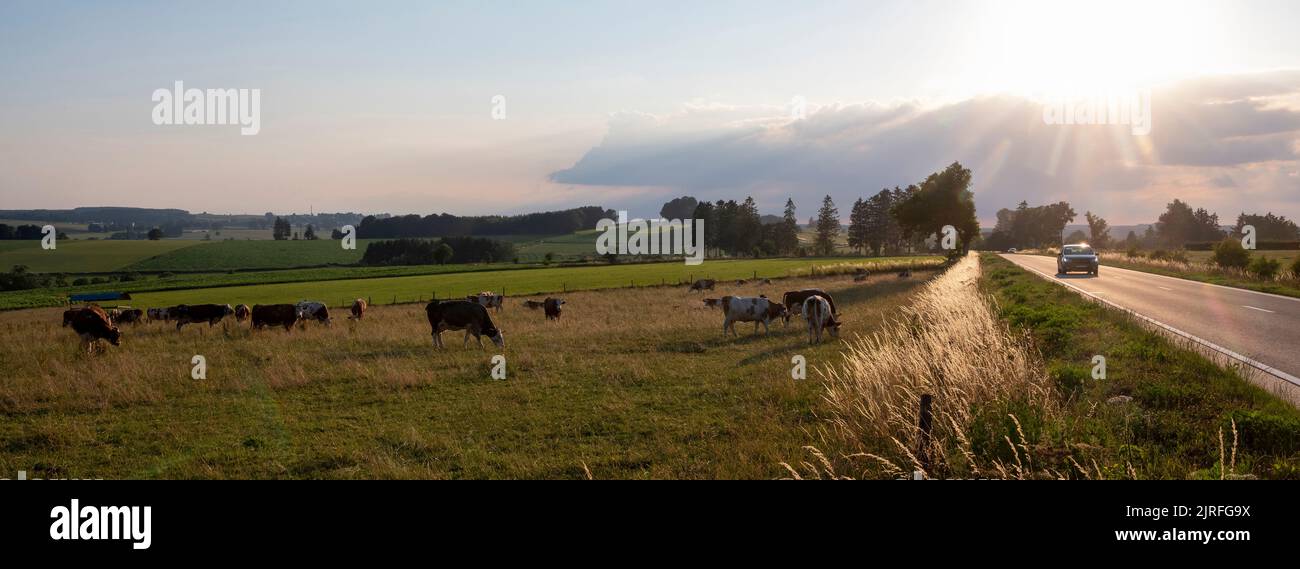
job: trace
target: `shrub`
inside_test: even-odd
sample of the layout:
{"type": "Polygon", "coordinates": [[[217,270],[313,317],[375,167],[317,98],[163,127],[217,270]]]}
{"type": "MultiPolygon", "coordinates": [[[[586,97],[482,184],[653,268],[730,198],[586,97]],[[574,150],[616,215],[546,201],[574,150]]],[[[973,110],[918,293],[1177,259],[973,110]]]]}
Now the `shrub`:
{"type": "Polygon", "coordinates": [[[1159,249],[1152,252],[1149,256],[1150,260],[1161,261],[1169,260],[1170,257],[1168,252],[1162,249],[1159,249]]]}
{"type": "Polygon", "coordinates": [[[1245,269],[1250,263],[1250,252],[1245,249],[1241,244],[1239,240],[1229,237],[1218,244],[1214,250],[1213,261],[1219,266],[1225,268],[1245,269]]]}
{"type": "Polygon", "coordinates": [[[1261,256],[1254,259],[1249,265],[1248,272],[1262,279],[1270,279],[1275,278],[1281,269],[1281,261],[1261,256]]]}
{"type": "Polygon", "coordinates": [[[1300,255],[1294,261],[1290,267],[1291,277],[1294,279],[1300,279],[1300,255]]]}
{"type": "Polygon", "coordinates": [[[1126,253],[1127,257],[1131,259],[1140,258],[1142,255],[1138,248],[1134,246],[1129,248],[1126,253]]]}
{"type": "Polygon", "coordinates": [[[1183,264],[1188,264],[1190,261],[1185,251],[1181,250],[1178,250],[1173,252],[1168,256],[1171,261],[1183,264]]]}

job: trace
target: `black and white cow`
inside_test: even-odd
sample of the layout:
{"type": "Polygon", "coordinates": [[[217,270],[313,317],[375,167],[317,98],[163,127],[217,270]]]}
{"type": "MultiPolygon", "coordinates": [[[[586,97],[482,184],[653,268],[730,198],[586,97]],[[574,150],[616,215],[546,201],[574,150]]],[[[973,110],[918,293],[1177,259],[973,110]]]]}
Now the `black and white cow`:
{"type": "Polygon", "coordinates": [[[440,348],[445,347],[440,334],[448,330],[466,330],[464,344],[467,348],[469,339],[472,334],[482,347],[481,336],[486,335],[496,346],[504,348],[503,334],[495,327],[485,307],[475,302],[474,301],[433,301],[426,306],[426,313],[430,325],[434,345],[440,348]]]}
{"type": "Polygon", "coordinates": [[[828,331],[832,337],[838,337],[838,330],[841,324],[835,317],[829,301],[825,298],[815,295],[803,300],[802,314],[808,325],[809,335],[809,344],[821,343],[823,330],[828,331]]]}
{"type": "Polygon", "coordinates": [[[729,330],[732,335],[737,335],[734,326],[735,322],[755,322],[755,334],[760,323],[764,326],[764,335],[768,333],[770,322],[784,317],[786,310],[784,305],[770,300],[762,296],[757,298],[728,296],[721,298],[724,317],[723,331],[725,336],[729,330]]]}

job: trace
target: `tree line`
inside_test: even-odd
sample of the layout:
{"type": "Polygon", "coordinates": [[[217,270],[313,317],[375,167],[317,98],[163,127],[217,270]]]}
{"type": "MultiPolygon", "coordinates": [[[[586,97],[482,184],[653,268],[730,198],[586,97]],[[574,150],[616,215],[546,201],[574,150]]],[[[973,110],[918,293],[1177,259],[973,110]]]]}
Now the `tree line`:
{"type": "Polygon", "coordinates": [[[357,238],[424,238],[481,235],[550,235],[565,234],[594,228],[601,218],[614,218],[614,213],[597,206],[585,206],[566,210],[534,213],[510,216],[458,216],[445,213],[425,216],[409,215],[381,218],[374,216],[365,216],[357,228],[357,238]]]}
{"type": "Polygon", "coordinates": [[[488,263],[515,260],[515,250],[513,244],[497,240],[465,236],[456,236],[437,239],[404,238],[371,242],[367,247],[361,260],[362,265],[412,265],[482,263],[488,263]]]}

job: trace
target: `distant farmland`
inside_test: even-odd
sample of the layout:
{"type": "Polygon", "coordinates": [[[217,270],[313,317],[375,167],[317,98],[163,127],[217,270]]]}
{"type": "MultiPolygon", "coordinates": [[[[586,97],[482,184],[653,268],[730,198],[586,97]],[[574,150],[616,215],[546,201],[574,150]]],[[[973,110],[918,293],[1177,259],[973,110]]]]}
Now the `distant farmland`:
{"type": "Polygon", "coordinates": [[[69,240],[59,241],[55,250],[42,250],[39,240],[25,241],[0,241],[0,270],[9,271],[13,265],[26,265],[31,272],[52,273],[80,273],[117,271],[155,256],[162,255],[194,246],[201,242],[186,240],[69,240]]]}
{"type": "Polygon", "coordinates": [[[679,262],[646,264],[483,271],[447,274],[285,283],[201,289],[133,293],[133,306],[161,306],[205,302],[263,304],[315,299],[334,305],[356,297],[368,297],[376,304],[401,303],[430,299],[435,293],[440,298],[449,298],[489,290],[513,296],[549,292],[673,284],[695,278],[710,278],[732,280],[755,276],[770,278],[805,275],[815,270],[822,273],[832,270],[847,272],[857,265],[872,270],[888,270],[901,265],[938,267],[942,260],[937,257],[860,258],[846,257],[826,259],[775,259],[707,261],[704,265],[691,267],[679,262]]]}
{"type": "Polygon", "coordinates": [[[194,246],[178,249],[167,254],[141,260],[129,266],[127,270],[145,272],[170,271],[219,271],[245,269],[281,269],[317,266],[332,264],[345,265],[358,263],[364,253],[369,240],[358,240],[356,250],[344,250],[339,241],[327,239],[314,240],[237,240],[202,242],[182,241],[194,246]]]}

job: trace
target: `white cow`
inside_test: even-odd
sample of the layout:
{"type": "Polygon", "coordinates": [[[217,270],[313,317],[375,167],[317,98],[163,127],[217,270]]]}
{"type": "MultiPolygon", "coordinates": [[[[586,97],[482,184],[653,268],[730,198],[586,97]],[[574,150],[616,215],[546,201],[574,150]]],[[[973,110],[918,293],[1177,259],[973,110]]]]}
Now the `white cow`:
{"type": "Polygon", "coordinates": [[[760,323],[764,326],[764,334],[767,335],[769,328],[769,323],[773,320],[781,318],[785,315],[785,307],[780,303],[772,301],[763,296],[757,298],[726,296],[721,299],[722,308],[724,315],[724,337],[729,331],[733,335],[737,335],[734,326],[735,322],[755,322],[755,334],[760,323]]]}
{"type": "Polygon", "coordinates": [[[838,337],[838,329],[842,323],[835,319],[831,306],[828,300],[820,296],[812,296],[805,299],[802,309],[803,316],[808,323],[809,335],[809,344],[822,343],[822,331],[827,329],[832,337],[838,337]]]}
{"type": "Polygon", "coordinates": [[[504,295],[496,294],[490,291],[485,291],[475,295],[468,295],[467,300],[477,303],[485,308],[492,309],[499,312],[502,308],[504,299],[504,295]]]}
{"type": "Polygon", "coordinates": [[[168,308],[149,308],[146,313],[149,321],[165,321],[170,320],[170,317],[168,308]]]}
{"type": "Polygon", "coordinates": [[[317,320],[328,325],[331,320],[327,306],[322,302],[316,301],[300,300],[295,306],[300,323],[309,320],[317,320]]]}

